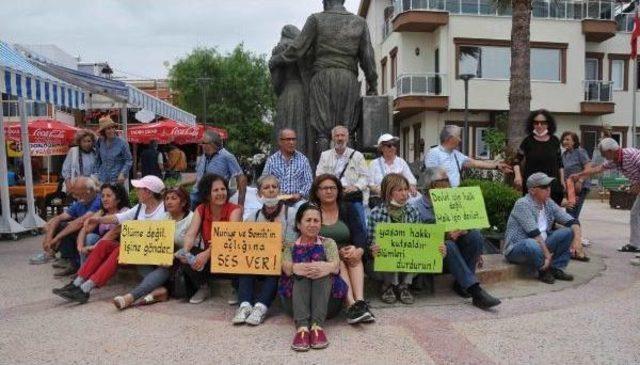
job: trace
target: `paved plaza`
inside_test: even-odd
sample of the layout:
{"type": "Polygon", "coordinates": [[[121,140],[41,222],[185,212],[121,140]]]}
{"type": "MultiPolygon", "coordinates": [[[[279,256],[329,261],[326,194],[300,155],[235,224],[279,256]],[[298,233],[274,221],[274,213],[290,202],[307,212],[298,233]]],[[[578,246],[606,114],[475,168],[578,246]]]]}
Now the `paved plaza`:
{"type": "Polygon", "coordinates": [[[115,284],[96,291],[87,305],[67,304],[51,293],[51,288],[62,286],[68,279],[53,279],[51,265],[29,266],[26,259],[39,248],[40,237],[28,237],[16,242],[0,241],[0,364],[86,364],[246,363],[267,364],[301,363],[328,364],[625,364],[640,363],[640,268],[629,265],[632,254],[619,253],[615,249],[628,241],[629,236],[628,211],[613,210],[598,200],[587,201],[582,216],[584,235],[595,243],[587,250],[593,259],[589,264],[572,261],[567,271],[576,274],[576,282],[549,285],[522,278],[489,285],[487,289],[504,300],[494,311],[482,311],[447,292],[420,297],[414,306],[387,306],[371,300],[377,323],[349,327],[343,317],[328,321],[327,331],[331,344],[326,350],[295,353],[288,348],[294,333],[293,321],[276,308],[263,325],[258,327],[234,327],[230,322],[235,308],[226,304],[227,293],[199,305],[185,304],[175,301],[118,312],[109,299],[131,287],[133,283],[120,277],[115,284]]]}

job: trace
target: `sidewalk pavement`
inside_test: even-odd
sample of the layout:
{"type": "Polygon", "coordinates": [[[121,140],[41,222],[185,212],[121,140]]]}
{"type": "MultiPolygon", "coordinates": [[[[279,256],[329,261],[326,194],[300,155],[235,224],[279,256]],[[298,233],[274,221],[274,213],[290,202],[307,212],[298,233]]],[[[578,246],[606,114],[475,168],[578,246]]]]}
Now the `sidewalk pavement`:
{"type": "Polygon", "coordinates": [[[38,249],[40,238],[26,238],[18,242],[0,241],[0,364],[84,363],[103,364],[124,363],[241,363],[274,364],[297,362],[320,364],[328,363],[377,364],[492,364],[640,363],[640,320],[637,313],[640,306],[640,269],[629,264],[632,254],[619,253],[615,249],[629,240],[628,211],[611,210],[606,204],[594,200],[586,202],[582,219],[584,234],[595,244],[587,250],[594,259],[591,263],[572,262],[567,271],[577,275],[576,282],[548,285],[529,278],[491,284],[487,289],[503,299],[503,303],[493,311],[482,311],[449,293],[436,293],[436,297],[420,298],[414,306],[397,305],[390,307],[374,301],[377,323],[350,327],[342,317],[328,321],[326,328],[331,343],[328,349],[299,354],[288,349],[295,330],[291,319],[276,309],[260,327],[234,327],[230,322],[235,308],[226,304],[226,297],[217,297],[198,306],[174,301],[118,312],[110,302],[110,298],[131,288],[131,284],[122,282],[97,290],[87,305],[67,304],[51,293],[51,288],[62,286],[67,280],[53,279],[50,265],[29,266],[26,259],[38,249]]]}

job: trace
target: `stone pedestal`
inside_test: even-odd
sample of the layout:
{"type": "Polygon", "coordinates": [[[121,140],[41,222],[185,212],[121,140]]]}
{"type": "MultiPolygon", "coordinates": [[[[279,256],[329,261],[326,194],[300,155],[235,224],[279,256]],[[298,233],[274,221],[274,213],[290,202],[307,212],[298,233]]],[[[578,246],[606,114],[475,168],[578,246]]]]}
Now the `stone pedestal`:
{"type": "Polygon", "coordinates": [[[357,143],[360,149],[364,151],[374,150],[379,136],[384,133],[392,133],[392,108],[389,96],[363,96],[361,102],[362,108],[359,126],[357,143]]]}

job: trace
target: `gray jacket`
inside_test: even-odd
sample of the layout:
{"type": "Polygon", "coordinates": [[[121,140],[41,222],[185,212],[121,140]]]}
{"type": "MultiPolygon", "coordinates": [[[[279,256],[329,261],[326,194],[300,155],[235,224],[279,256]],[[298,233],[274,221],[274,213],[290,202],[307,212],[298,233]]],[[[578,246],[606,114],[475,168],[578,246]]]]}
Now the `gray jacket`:
{"type": "MultiPolygon", "coordinates": [[[[534,238],[542,234],[538,228],[538,217],[540,205],[533,200],[529,193],[516,202],[513,209],[510,214],[507,225],[505,236],[505,255],[510,252],[514,244],[522,240],[529,238],[534,238]]],[[[547,226],[551,230],[555,222],[567,227],[580,223],[574,218],[557,205],[553,200],[549,199],[543,206],[547,222],[547,226]]]]}

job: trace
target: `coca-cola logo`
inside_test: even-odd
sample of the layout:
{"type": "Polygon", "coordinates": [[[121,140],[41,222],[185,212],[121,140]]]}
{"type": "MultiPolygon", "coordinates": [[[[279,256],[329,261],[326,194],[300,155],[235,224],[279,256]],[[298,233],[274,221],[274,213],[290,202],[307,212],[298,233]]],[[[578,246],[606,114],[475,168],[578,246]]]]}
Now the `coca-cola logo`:
{"type": "Polygon", "coordinates": [[[171,135],[176,136],[191,136],[193,137],[198,136],[199,131],[199,127],[191,127],[187,128],[181,127],[174,127],[171,133],[171,135]]]}
{"type": "Polygon", "coordinates": [[[45,140],[52,139],[64,139],[64,131],[55,129],[49,129],[51,130],[43,129],[37,129],[33,132],[33,136],[36,138],[45,139],[45,140]]]}

